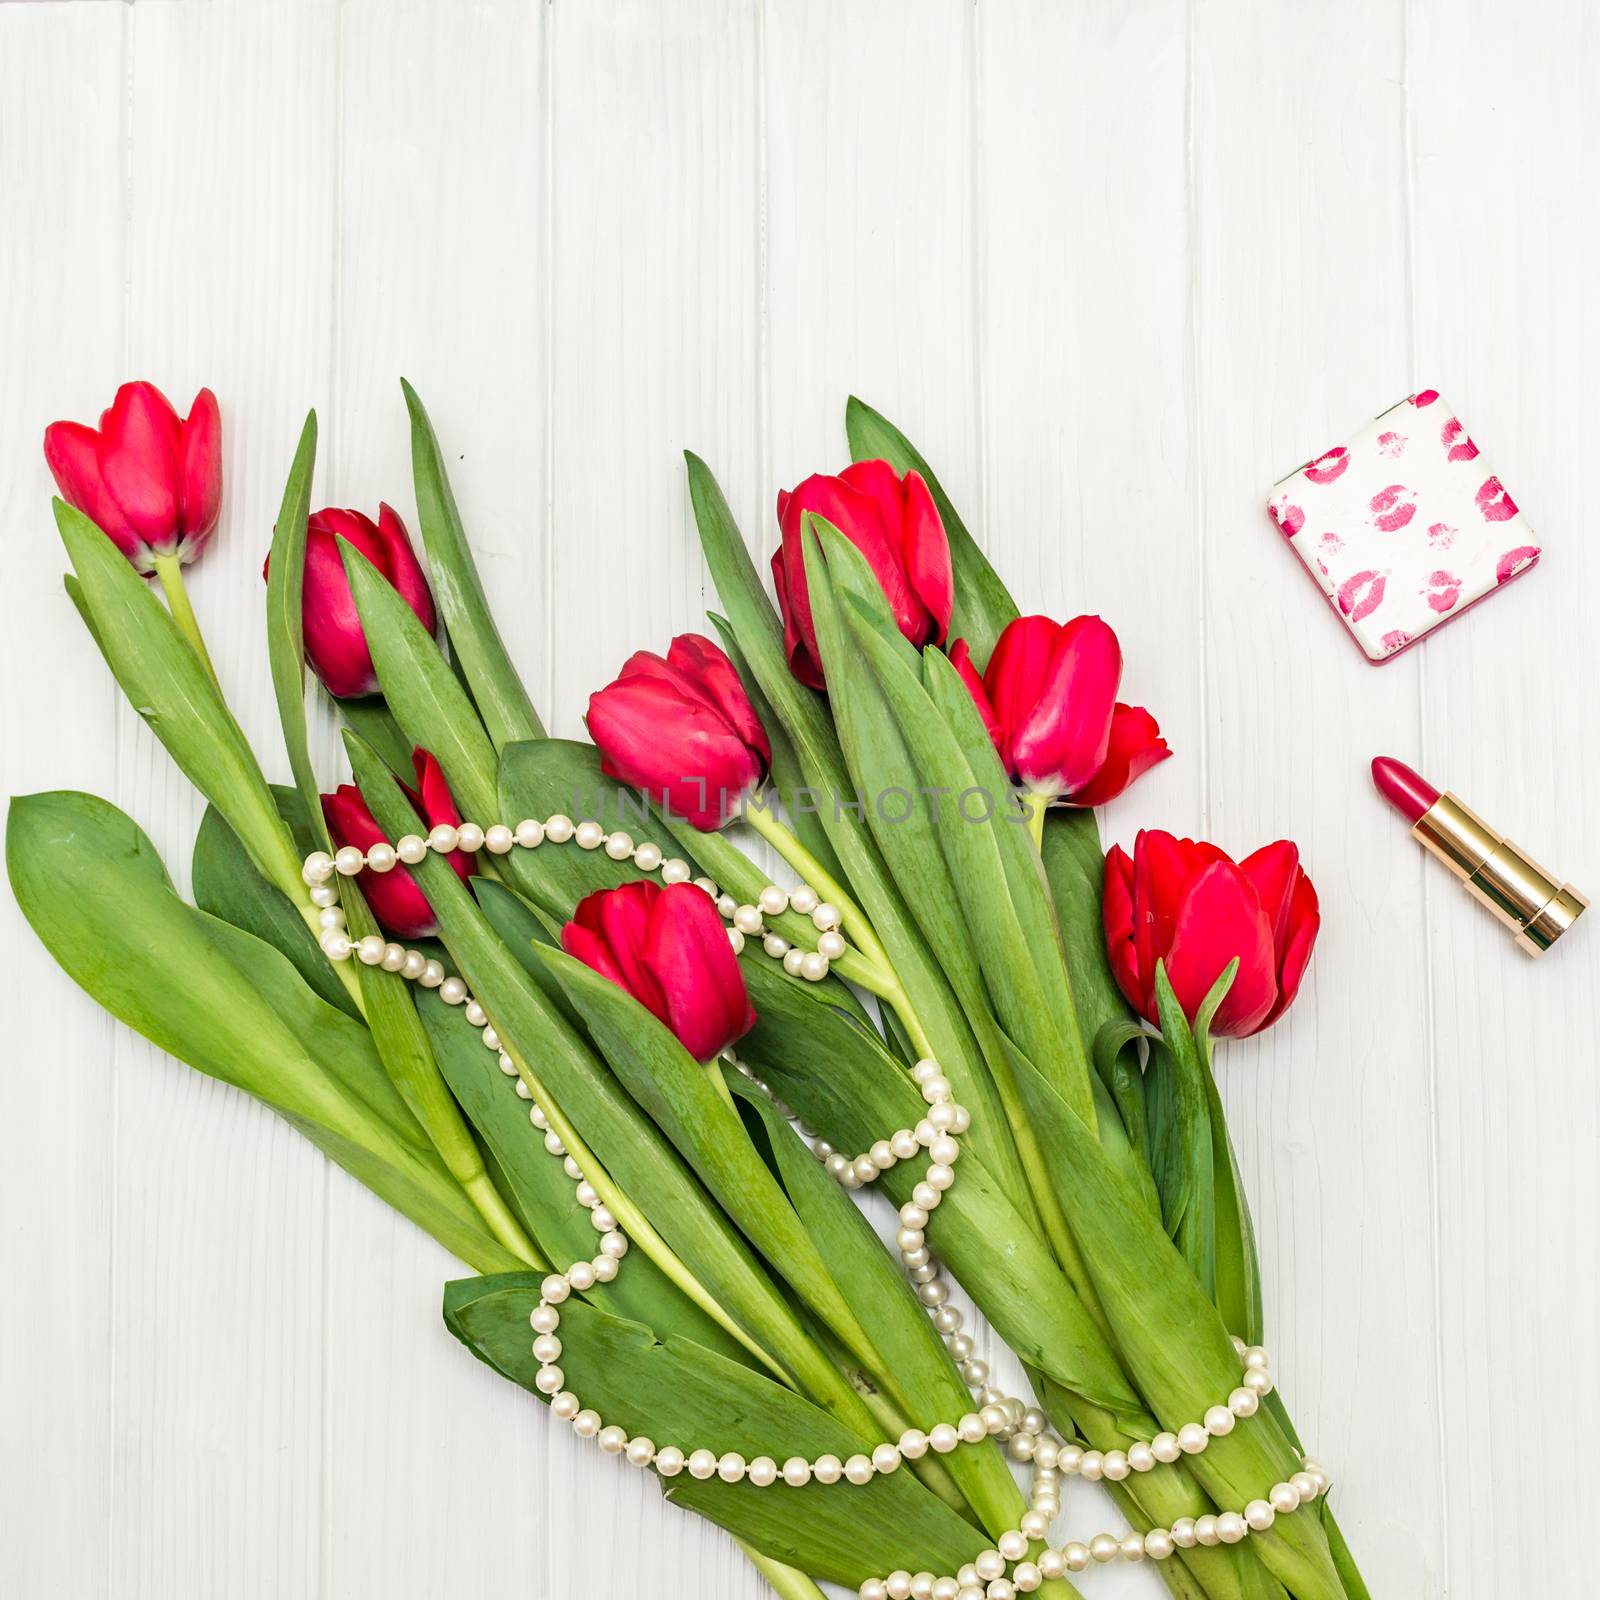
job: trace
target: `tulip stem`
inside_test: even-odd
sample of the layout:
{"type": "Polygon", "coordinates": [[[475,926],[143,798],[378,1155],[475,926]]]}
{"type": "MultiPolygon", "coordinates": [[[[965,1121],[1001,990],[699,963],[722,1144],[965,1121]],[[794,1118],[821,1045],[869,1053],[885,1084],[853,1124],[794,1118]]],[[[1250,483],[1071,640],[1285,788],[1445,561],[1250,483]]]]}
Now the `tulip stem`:
{"type": "Polygon", "coordinates": [[[864,913],[826,868],[768,806],[751,804],[739,814],[823,899],[837,907],[841,915],[841,930],[849,935],[861,955],[892,983],[892,963],[864,913]]]}
{"type": "MultiPolygon", "coordinates": [[[[354,969],[354,963],[346,961],[330,961],[329,965],[341,981],[355,1004],[361,1017],[366,1018],[367,1010],[358,977],[354,969]]],[[[314,938],[319,939],[323,930],[319,921],[319,909],[286,888],[285,893],[298,910],[314,938]]]]}
{"type": "Polygon", "coordinates": [[[213,682],[220,689],[220,683],[208,652],[182,577],[182,561],[175,553],[155,555],[154,566],[173,617],[213,682]]]}
{"type": "Polygon", "coordinates": [[[1019,802],[1026,813],[1028,830],[1036,850],[1042,853],[1043,836],[1047,809],[1052,797],[1032,790],[1023,790],[1019,796],[1019,802]]]}

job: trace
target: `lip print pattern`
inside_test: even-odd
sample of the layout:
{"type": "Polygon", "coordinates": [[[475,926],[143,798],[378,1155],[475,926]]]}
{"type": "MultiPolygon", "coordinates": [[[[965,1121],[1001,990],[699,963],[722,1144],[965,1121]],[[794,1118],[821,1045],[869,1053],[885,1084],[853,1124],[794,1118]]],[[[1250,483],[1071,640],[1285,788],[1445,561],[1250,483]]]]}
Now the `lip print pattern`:
{"type": "Polygon", "coordinates": [[[1376,443],[1379,454],[1389,459],[1396,459],[1403,454],[1408,442],[1407,436],[1391,431],[1386,431],[1378,436],[1376,443]]]}
{"type": "Polygon", "coordinates": [[[1382,648],[1386,654],[1392,654],[1410,642],[1414,635],[1402,629],[1392,629],[1383,635],[1380,642],[1382,648]]]}
{"type": "Polygon", "coordinates": [[[1406,526],[1416,514],[1416,491],[1399,484],[1391,484],[1373,496],[1370,503],[1374,524],[1381,531],[1394,532],[1406,526]]]}
{"type": "Polygon", "coordinates": [[[1441,442],[1446,448],[1448,460],[1454,462],[1474,459],[1480,452],[1470,437],[1465,435],[1462,423],[1456,417],[1450,417],[1441,429],[1441,442]]]}
{"type": "Polygon", "coordinates": [[[1428,406],[1435,402],[1439,397],[1438,391],[1433,389],[1426,389],[1412,396],[1410,402],[1414,406],[1419,408],[1428,406]]]}
{"type": "Polygon", "coordinates": [[[1505,552],[1499,559],[1496,566],[1496,584],[1503,584],[1536,562],[1541,552],[1538,546],[1524,545],[1505,552]]]}
{"type": "Polygon", "coordinates": [[[1362,620],[1376,610],[1383,600],[1387,581],[1384,575],[1372,570],[1365,570],[1348,579],[1339,588],[1337,598],[1340,611],[1354,623],[1362,620]]]}
{"type": "Polygon", "coordinates": [[[1344,541],[1336,531],[1326,531],[1320,537],[1320,546],[1329,553],[1336,554],[1344,548],[1344,541]]]}
{"type": "Polygon", "coordinates": [[[1517,506],[1496,475],[1491,475],[1479,488],[1475,498],[1479,509],[1486,521],[1495,522],[1506,521],[1518,514],[1517,506]]]}
{"type": "Polygon", "coordinates": [[[1350,463],[1348,449],[1342,446],[1329,450],[1304,469],[1304,476],[1311,482],[1320,486],[1325,486],[1334,482],[1346,471],[1350,463]]]}
{"type": "Polygon", "coordinates": [[[1459,530],[1450,524],[1440,521],[1430,524],[1427,530],[1427,539],[1430,547],[1437,549],[1449,549],[1454,543],[1459,530]]]}
{"type": "Polygon", "coordinates": [[[1304,527],[1305,515],[1301,507],[1286,502],[1269,504],[1269,512],[1285,539],[1293,539],[1304,527]]]}
{"type": "Polygon", "coordinates": [[[1440,569],[1429,575],[1427,588],[1423,592],[1429,606],[1433,611],[1441,614],[1452,610],[1460,597],[1461,579],[1446,570],[1440,569]]]}

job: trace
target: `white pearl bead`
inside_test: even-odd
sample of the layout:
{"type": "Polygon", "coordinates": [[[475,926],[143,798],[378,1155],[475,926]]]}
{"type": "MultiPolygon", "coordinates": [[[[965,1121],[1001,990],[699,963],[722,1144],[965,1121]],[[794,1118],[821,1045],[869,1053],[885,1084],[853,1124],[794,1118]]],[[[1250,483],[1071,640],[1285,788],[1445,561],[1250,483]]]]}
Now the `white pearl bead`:
{"type": "Polygon", "coordinates": [[[1049,1531],[1050,1518],[1039,1510],[1029,1510],[1019,1520],[1019,1532],[1029,1541],[1036,1541],[1044,1538],[1049,1531]]]}
{"type": "Polygon", "coordinates": [[[338,905],[339,893],[337,887],[329,883],[320,883],[311,889],[309,899],[313,905],[323,909],[338,905]]]}
{"type": "Polygon", "coordinates": [[[492,855],[503,855],[509,853],[515,845],[515,835],[512,829],[504,824],[494,824],[484,831],[484,843],[492,855]]]}
{"type": "Polygon", "coordinates": [[[1244,1519],[1249,1528],[1255,1531],[1265,1531],[1273,1525],[1276,1515],[1273,1507],[1267,1500],[1257,1499],[1249,1502],[1244,1509],[1244,1519]]]}
{"type": "Polygon", "coordinates": [[[857,1454],[849,1457],[844,1466],[844,1474],[848,1481],[859,1486],[871,1481],[874,1472],[872,1460],[865,1455],[857,1454]]]}
{"type": "Polygon", "coordinates": [[[746,1470],[746,1479],[757,1487],[766,1487],[775,1482],[778,1472],[776,1462],[769,1456],[758,1456],[751,1461],[746,1470]]]}
{"type": "Polygon", "coordinates": [[[1259,1397],[1264,1397],[1271,1392],[1274,1386],[1274,1381],[1269,1371],[1262,1368],[1251,1368],[1244,1373],[1241,1385],[1259,1397]]]}
{"type": "Polygon", "coordinates": [[[1241,1386],[1231,1391],[1228,1400],[1228,1408],[1237,1417],[1246,1418],[1255,1414],[1259,1407],[1260,1399],[1253,1391],[1241,1386]]]}
{"type": "Polygon", "coordinates": [[[432,827],[428,836],[428,842],[430,849],[439,854],[449,854],[457,848],[459,841],[459,830],[453,825],[442,823],[432,827]]]}
{"type": "Polygon", "coordinates": [[[777,916],[785,912],[789,906],[789,895],[783,888],[770,884],[761,890],[756,903],[765,916],[777,916]]]}
{"type": "Polygon", "coordinates": [[[660,866],[663,859],[663,852],[659,846],[649,841],[643,841],[636,846],[634,852],[634,863],[644,873],[654,873],[660,866]]]}
{"type": "Polygon", "coordinates": [[[1059,1444],[1053,1437],[1043,1436],[1038,1439],[1035,1445],[1033,1458],[1036,1466],[1035,1482],[1048,1472],[1050,1483],[1055,1481],[1054,1469],[1059,1459],[1059,1444]]]}
{"type": "Polygon", "coordinates": [[[807,1483],[811,1476],[811,1465],[804,1457],[792,1456],[784,1462],[781,1471],[784,1482],[791,1487],[800,1487],[807,1483]]]}
{"type": "Polygon", "coordinates": [[[909,1600],[911,1589],[911,1574],[903,1569],[897,1569],[884,1580],[885,1591],[890,1600],[909,1600]]]}
{"type": "Polygon", "coordinates": [[[1116,1537],[1107,1533],[1101,1533],[1094,1536],[1089,1543],[1090,1555],[1095,1562],[1105,1563],[1114,1560],[1120,1553],[1120,1543],[1116,1537]]]}
{"type": "Polygon", "coordinates": [[[687,1467],[691,1476],[701,1481],[708,1480],[717,1473],[717,1457],[710,1449],[700,1448],[691,1452],[687,1459],[687,1467]]]}
{"type": "Polygon", "coordinates": [[[932,1600],[935,1578],[931,1572],[921,1571],[912,1576],[910,1591],[911,1600],[932,1600]]]}
{"type": "Polygon", "coordinates": [[[615,1257],[601,1255],[593,1259],[589,1264],[594,1274],[595,1281],[599,1283],[608,1283],[614,1281],[619,1271],[619,1264],[615,1257]]]}
{"type": "Polygon", "coordinates": [[[405,954],[404,962],[400,970],[403,977],[410,981],[420,981],[426,969],[427,960],[422,952],[408,949],[405,954]]]}
{"type": "Polygon", "coordinates": [[[1216,1405],[1207,1409],[1203,1418],[1203,1424],[1209,1434],[1215,1437],[1221,1437],[1230,1433],[1235,1425],[1234,1413],[1226,1405],[1216,1405]]]}
{"type": "Polygon", "coordinates": [[[798,979],[801,975],[805,952],[799,948],[789,947],[782,956],[782,964],[786,973],[790,976],[798,979]]]}
{"type": "Polygon", "coordinates": [[[572,1426],[575,1433],[584,1438],[594,1438],[600,1431],[602,1424],[598,1413],[587,1408],[580,1411],[573,1420],[572,1426]]]}
{"type": "Polygon", "coordinates": [[[1315,1481],[1309,1473],[1301,1471],[1292,1475],[1290,1481],[1300,1495],[1301,1503],[1308,1503],[1316,1498],[1317,1492],[1317,1486],[1315,1481]]]}
{"type": "Polygon", "coordinates": [[[575,825],[570,817],[558,812],[544,821],[544,837],[554,843],[563,844],[571,839],[575,831],[575,825]]]}
{"type": "Polygon", "coordinates": [[[553,1395],[562,1389],[564,1382],[564,1375],[561,1368],[555,1365],[547,1365],[540,1368],[535,1377],[535,1386],[544,1394],[553,1395]]]}
{"type": "Polygon", "coordinates": [[[334,858],[327,852],[319,850],[313,852],[305,858],[301,874],[303,882],[312,886],[324,883],[335,870],[334,858]]]}
{"type": "Polygon", "coordinates": [[[346,919],[345,914],[340,906],[335,904],[321,910],[318,915],[318,923],[320,928],[326,930],[332,929],[336,930],[344,927],[346,919]]]}
{"type": "Polygon", "coordinates": [[[542,1333],[532,1343],[532,1354],[543,1364],[552,1363],[559,1359],[563,1347],[560,1339],[553,1333],[542,1333]]]}
{"type": "Polygon", "coordinates": [[[363,937],[355,947],[355,952],[361,963],[370,966],[377,966],[383,961],[386,948],[386,942],[381,935],[374,934],[363,937]]]}
{"type": "Polygon", "coordinates": [[[627,1444],[627,1433],[621,1426],[611,1425],[603,1428],[596,1438],[596,1443],[604,1454],[620,1454],[627,1444]]]}
{"type": "Polygon", "coordinates": [[[680,858],[672,858],[662,861],[659,874],[664,884],[671,885],[687,882],[691,876],[691,871],[687,863],[680,858]]]}
{"type": "Polygon", "coordinates": [[[895,1445],[883,1441],[875,1447],[871,1456],[871,1464],[875,1472],[881,1475],[892,1474],[901,1465],[901,1454],[895,1445]]]}
{"type": "Polygon", "coordinates": [[[747,935],[754,935],[760,932],[763,926],[762,914],[754,905],[742,904],[736,908],[732,919],[734,927],[747,935]]]}
{"type": "Polygon", "coordinates": [[[895,1132],[890,1139],[891,1148],[897,1159],[902,1160],[910,1159],[918,1154],[920,1147],[914,1133],[907,1128],[895,1132]]]}
{"type": "Polygon", "coordinates": [[[1248,1526],[1243,1516],[1235,1511],[1227,1511],[1217,1517],[1217,1534],[1223,1544],[1234,1544],[1240,1542],[1248,1533],[1248,1526]]]}
{"type": "Polygon", "coordinates": [[[825,1454],[818,1457],[812,1465],[812,1472],[817,1481],[827,1485],[837,1483],[843,1475],[844,1469],[843,1464],[836,1455],[825,1454]]]}
{"type": "Polygon", "coordinates": [[[736,1452],[727,1452],[717,1462],[717,1474],[724,1482],[733,1483],[741,1481],[745,1474],[746,1467],[744,1457],[736,1452]]]}
{"type": "Polygon", "coordinates": [[[988,1381],[989,1368],[987,1363],[979,1359],[970,1359],[962,1366],[962,1377],[969,1387],[981,1387],[988,1381]]]}
{"type": "Polygon", "coordinates": [[[1217,1517],[1213,1514],[1207,1513],[1195,1519],[1194,1526],[1194,1538],[1196,1543],[1203,1547],[1213,1547],[1221,1542],[1217,1526],[1217,1517]]]}
{"type": "Polygon", "coordinates": [[[1131,1444],[1127,1452],[1128,1464],[1133,1471],[1139,1473],[1149,1472],[1157,1462],[1150,1445],[1142,1441],[1131,1444]]]}
{"type": "Polygon", "coordinates": [[[884,1580],[874,1578],[864,1581],[859,1587],[858,1592],[859,1600],[888,1600],[888,1593],[887,1586],[884,1580]]]}
{"type": "Polygon", "coordinates": [[[809,917],[815,910],[819,902],[816,891],[806,884],[800,884],[788,892],[788,904],[798,914],[809,917]]]}
{"type": "Polygon", "coordinates": [[[1043,1578],[1052,1580],[1063,1576],[1067,1570],[1065,1556],[1060,1549],[1049,1547],[1042,1551],[1038,1557],[1037,1566],[1043,1578]]]}
{"type": "Polygon", "coordinates": [[[380,963],[384,970],[394,973],[402,971],[406,961],[407,953],[404,947],[396,943],[387,943],[380,963]]]}
{"type": "Polygon", "coordinates": [[[963,1585],[958,1589],[957,1600],[985,1600],[985,1590],[977,1585],[963,1585]]]}
{"type": "Polygon", "coordinates": [[[551,1305],[559,1305],[568,1298],[571,1286],[563,1275],[551,1274],[544,1278],[540,1287],[541,1300],[551,1305]]]}
{"type": "Polygon", "coordinates": [[[392,870],[398,859],[395,848],[387,842],[381,841],[369,847],[367,854],[367,864],[373,871],[381,874],[392,870]]]}
{"type": "Polygon", "coordinates": [[[818,952],[807,952],[803,955],[800,967],[800,977],[809,982],[821,982],[828,974],[829,966],[827,958],[818,952]]]}
{"type": "Polygon", "coordinates": [[[1081,1572],[1088,1567],[1091,1557],[1087,1546],[1077,1541],[1072,1541],[1063,1547],[1062,1553],[1067,1572],[1081,1572]]]}
{"type": "Polygon", "coordinates": [[[1015,1569],[1012,1576],[1016,1592],[1027,1593],[1037,1590],[1043,1580],[1043,1575],[1038,1565],[1032,1562],[1023,1561],[1015,1569]]]}
{"type": "Polygon", "coordinates": [[[1144,1553],[1153,1560],[1161,1561],[1169,1558],[1176,1547],[1170,1532],[1164,1529],[1152,1528],[1144,1537],[1144,1553]]]}
{"type": "Polygon", "coordinates": [[[1186,1517],[1174,1522],[1170,1531],[1175,1547],[1182,1549],[1192,1548],[1197,1544],[1195,1519],[1186,1517]]]}
{"type": "Polygon", "coordinates": [[[984,1591],[987,1600],[1013,1600],[1016,1593],[1015,1585],[1008,1579],[1002,1577],[991,1580],[984,1591]]]}
{"type": "Polygon", "coordinates": [[[475,853],[482,848],[485,840],[484,830],[476,823],[464,822],[458,826],[458,848],[467,853],[475,853]]]}
{"type": "Polygon", "coordinates": [[[416,865],[425,859],[428,851],[427,841],[418,834],[406,834],[396,844],[396,853],[401,861],[409,865],[416,865]]]}
{"type": "Polygon", "coordinates": [[[542,823],[534,818],[520,820],[513,831],[516,844],[524,848],[536,848],[544,839],[544,828],[542,823]]]}
{"type": "Polygon", "coordinates": [[[973,1559],[973,1565],[980,1579],[987,1581],[1002,1576],[1007,1562],[998,1550],[990,1549],[982,1552],[973,1559]]]}
{"type": "Polygon", "coordinates": [[[335,867],[340,874],[346,876],[354,876],[362,870],[365,864],[365,856],[362,850],[354,846],[344,846],[337,851],[334,858],[335,867]]]}
{"type": "Polygon", "coordinates": [[[955,1450],[960,1441],[960,1435],[955,1427],[947,1423],[939,1423],[929,1430],[929,1440],[930,1446],[936,1454],[948,1454],[955,1450]]]}
{"type": "Polygon", "coordinates": [[[630,1464],[642,1467],[650,1464],[655,1454],[654,1442],[646,1436],[638,1436],[629,1441],[626,1450],[626,1455],[630,1464]]]}
{"type": "Polygon", "coordinates": [[[936,1209],[941,1199],[941,1192],[928,1182],[924,1181],[914,1186],[912,1193],[913,1201],[923,1212],[930,1212],[936,1209]]]}
{"type": "Polygon", "coordinates": [[[944,1302],[948,1295],[948,1289],[942,1281],[932,1281],[920,1285],[918,1289],[918,1297],[925,1308],[935,1308],[944,1302]]]}
{"type": "Polygon", "coordinates": [[[453,976],[443,980],[439,987],[439,996],[445,1003],[453,1005],[462,1003],[466,999],[468,991],[464,982],[458,977],[453,976]]]}
{"type": "Polygon", "coordinates": [[[905,1431],[898,1440],[897,1448],[901,1457],[910,1460],[920,1459],[926,1455],[929,1448],[928,1435],[921,1430],[913,1428],[905,1431]]]}
{"type": "Polygon", "coordinates": [[[957,1434],[962,1441],[968,1443],[977,1443],[986,1438],[989,1430],[982,1416],[976,1412],[969,1412],[961,1417],[956,1425],[957,1434]]]}
{"type": "Polygon", "coordinates": [[[627,860],[632,856],[636,843],[629,834],[623,831],[613,831],[604,839],[604,849],[607,856],[611,859],[619,861],[627,860]]]}
{"type": "Polygon", "coordinates": [[[658,1473],[664,1477],[675,1477],[681,1473],[685,1464],[684,1452],[678,1447],[669,1445],[658,1450],[655,1455],[654,1465],[658,1473]]]}
{"type": "Polygon", "coordinates": [[[1027,1555],[1029,1539],[1019,1530],[1008,1530],[1000,1536],[996,1543],[999,1552],[1008,1563],[1020,1560],[1027,1555]]]}
{"type": "Polygon", "coordinates": [[[1268,1499],[1275,1512],[1283,1514],[1290,1514],[1298,1508],[1301,1502],[1301,1497],[1298,1490],[1292,1483],[1285,1481],[1275,1484],[1269,1491],[1268,1499]]]}
{"type": "Polygon", "coordinates": [[[950,1100],[951,1088],[948,1080],[940,1073],[922,1083],[922,1097],[930,1104],[950,1100]]]}
{"type": "Polygon", "coordinates": [[[592,1262],[580,1261],[574,1263],[568,1270],[566,1275],[572,1287],[582,1293],[592,1287],[597,1279],[592,1262]]]}
{"type": "Polygon", "coordinates": [[[841,920],[839,909],[831,903],[823,902],[817,905],[811,914],[813,924],[821,933],[836,930],[841,920]]]}
{"type": "Polygon", "coordinates": [[[762,944],[764,952],[773,959],[782,960],[790,950],[789,943],[778,934],[769,932],[763,937],[762,944]]]}
{"type": "Polygon", "coordinates": [[[564,1391],[551,1398],[551,1412],[561,1420],[571,1422],[580,1411],[580,1403],[576,1395],[564,1391]]]}
{"type": "Polygon", "coordinates": [[[1245,1369],[1267,1369],[1270,1365],[1270,1359],[1266,1350],[1258,1345],[1246,1347],[1241,1358],[1245,1369]]]}
{"type": "Polygon", "coordinates": [[[1080,1476],[1089,1481],[1099,1481],[1102,1475],[1103,1457],[1101,1452],[1092,1449],[1083,1453],[1078,1469],[1080,1476]]]}
{"type": "Polygon", "coordinates": [[[339,929],[327,929],[320,935],[321,947],[330,960],[337,962],[348,959],[352,950],[351,939],[339,929]]]}
{"type": "Polygon", "coordinates": [[[601,824],[592,820],[585,820],[576,826],[574,838],[579,847],[587,851],[597,849],[605,840],[605,830],[601,824]]]}
{"type": "Polygon", "coordinates": [[[827,931],[818,936],[817,953],[829,961],[836,961],[845,955],[847,948],[846,942],[840,934],[834,931],[827,931]]]}
{"type": "Polygon", "coordinates": [[[727,933],[730,945],[735,955],[742,953],[745,946],[745,936],[737,927],[729,927],[727,933]]]}
{"type": "Polygon", "coordinates": [[[600,1242],[600,1250],[603,1256],[619,1261],[627,1253],[629,1246],[626,1236],[618,1231],[607,1232],[600,1242]]]}
{"type": "Polygon", "coordinates": [[[1157,1461],[1168,1464],[1175,1462],[1179,1457],[1182,1451],[1177,1435],[1168,1431],[1163,1431],[1155,1436],[1150,1442],[1151,1451],[1157,1461]]]}
{"type": "Polygon", "coordinates": [[[553,1333],[560,1323],[559,1313],[553,1305],[540,1303],[530,1314],[530,1325],[537,1334],[553,1333]]]}
{"type": "Polygon", "coordinates": [[[1106,1480],[1118,1482],[1127,1478],[1131,1470],[1127,1455],[1119,1450],[1112,1450],[1104,1455],[1102,1463],[1102,1474],[1106,1480]]]}
{"type": "Polygon", "coordinates": [[[1178,1430],[1178,1442],[1181,1451],[1186,1454],[1199,1454],[1206,1449],[1210,1437],[1203,1426],[1197,1423],[1186,1423],[1178,1430]]]}
{"type": "Polygon", "coordinates": [[[417,980],[422,987],[432,989],[439,988],[444,983],[446,975],[445,970],[440,962],[435,959],[427,959],[422,972],[417,980]]]}

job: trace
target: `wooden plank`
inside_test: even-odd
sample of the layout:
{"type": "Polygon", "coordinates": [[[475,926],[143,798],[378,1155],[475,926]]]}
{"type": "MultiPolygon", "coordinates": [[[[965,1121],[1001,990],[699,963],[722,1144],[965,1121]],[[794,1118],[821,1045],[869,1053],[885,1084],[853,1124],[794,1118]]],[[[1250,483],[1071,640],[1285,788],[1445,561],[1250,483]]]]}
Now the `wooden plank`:
{"type": "MultiPolygon", "coordinates": [[[[69,787],[114,793],[120,699],[61,587],[62,554],[48,510],[52,484],[40,447],[44,424],[57,416],[93,420],[110,401],[120,375],[123,328],[122,98],[126,10],[38,5],[0,11],[0,178],[11,241],[0,321],[7,376],[0,399],[6,470],[0,477],[0,512],[11,549],[0,630],[0,669],[13,689],[0,712],[7,790],[14,793],[69,787]]],[[[114,1324],[109,1296],[117,1081],[112,1051],[121,1029],[76,990],[43,949],[7,893],[0,916],[10,1047],[0,1081],[0,1121],[11,1133],[0,1173],[0,1248],[9,1290],[0,1300],[0,1409],[8,1444],[0,1453],[0,1502],[10,1508],[0,1549],[0,1592],[106,1596],[111,1557],[106,1506],[111,1491],[114,1324]]]]}

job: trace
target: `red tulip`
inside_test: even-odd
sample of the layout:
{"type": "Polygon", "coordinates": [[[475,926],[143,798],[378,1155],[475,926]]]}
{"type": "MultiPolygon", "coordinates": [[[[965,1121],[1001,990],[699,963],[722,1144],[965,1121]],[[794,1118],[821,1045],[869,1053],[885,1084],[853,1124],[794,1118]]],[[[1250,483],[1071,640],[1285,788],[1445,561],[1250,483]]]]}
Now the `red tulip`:
{"type": "Polygon", "coordinates": [[[197,559],[219,519],[222,484],[220,417],[216,398],[208,388],[199,390],[187,419],[181,419],[158,387],[143,381],[122,384],[97,429],[71,421],[56,421],[45,429],[45,457],[63,498],[99,526],[140,573],[152,573],[156,556],[177,555],[184,564],[197,559]]]}
{"type": "Polygon", "coordinates": [[[1149,712],[1116,701],[1122,663],[1116,633],[1098,617],[1082,616],[1061,625],[1041,615],[1015,619],[1004,628],[982,678],[974,669],[965,640],[958,640],[949,655],[974,699],[1010,777],[1029,791],[1082,807],[1096,806],[1121,793],[1139,776],[1171,753],[1149,712]]]}
{"type": "Polygon", "coordinates": [[[802,682],[821,690],[825,684],[809,603],[801,533],[803,514],[813,511],[828,520],[861,551],[883,589],[899,629],[914,646],[945,642],[953,607],[954,583],[948,542],[937,510],[921,474],[909,470],[902,479],[886,461],[876,460],[852,464],[836,476],[812,475],[791,492],[780,492],[777,503],[782,542],[771,563],[785,630],[785,647],[790,669],[802,682]]]}
{"type": "Polygon", "coordinates": [[[398,513],[382,503],[377,524],[360,511],[328,508],[315,513],[309,518],[303,586],[303,633],[306,658],[331,695],[342,699],[374,694],[380,687],[337,544],[342,538],[364,555],[391,584],[431,634],[437,621],[431,592],[398,513]]]}
{"type": "Polygon", "coordinates": [[[587,895],[563,929],[561,941],[566,952],[628,992],[674,1033],[687,1051],[701,1062],[710,1060],[752,1028],[757,1020],[724,925],[710,897],[694,884],[682,883],[663,888],[648,880],[587,895]]]}
{"type": "Polygon", "coordinates": [[[1127,1001],[1153,1023],[1158,1021],[1155,988],[1156,961],[1163,961],[1176,998],[1191,1022],[1208,992],[1235,956],[1241,961],[1236,977],[1211,1026],[1211,1034],[1244,1037],[1274,1022],[1295,998],[1320,926],[1317,895],[1292,843],[1278,840],[1236,863],[1213,844],[1179,839],[1163,831],[1140,831],[1132,859],[1115,845],[1106,857],[1103,918],[1112,969],[1127,1001]]]}
{"type": "Polygon", "coordinates": [[[603,773],[653,794],[663,795],[670,810],[704,832],[723,826],[742,798],[766,776],[770,761],[770,743],[728,656],[710,640],[690,633],[673,639],[666,658],[640,651],[628,659],[616,681],[590,696],[587,721],[591,736],[601,752],[603,773]]]}
{"type": "MultiPolygon", "coordinates": [[[[365,868],[356,878],[380,926],[395,939],[427,937],[438,931],[437,918],[410,872],[399,863],[383,874],[365,868]]],[[[365,850],[387,838],[371,814],[358,788],[348,783],[321,797],[323,813],[335,847],[353,845],[365,850]]],[[[441,824],[458,825],[461,820],[439,764],[430,753],[419,748],[413,752],[416,787],[402,786],[428,829],[441,824]]],[[[457,849],[447,859],[464,882],[476,870],[472,855],[457,849]]]]}

